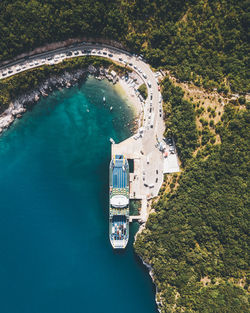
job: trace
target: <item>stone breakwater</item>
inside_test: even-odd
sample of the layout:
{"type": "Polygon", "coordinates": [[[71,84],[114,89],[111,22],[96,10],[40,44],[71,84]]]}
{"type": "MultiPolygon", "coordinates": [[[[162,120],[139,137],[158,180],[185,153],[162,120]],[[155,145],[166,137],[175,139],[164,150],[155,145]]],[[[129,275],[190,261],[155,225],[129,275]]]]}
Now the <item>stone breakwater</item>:
{"type": "Polygon", "coordinates": [[[20,96],[10,103],[8,109],[3,112],[0,116],[0,134],[10,126],[14,122],[16,118],[20,118],[24,112],[26,112],[27,108],[38,101],[42,97],[48,96],[48,93],[61,88],[69,88],[77,84],[81,80],[86,79],[87,75],[90,74],[94,75],[97,79],[102,79],[106,78],[114,83],[116,83],[119,79],[116,74],[110,74],[107,69],[100,67],[101,68],[96,68],[90,65],[87,69],[79,69],[72,72],[67,72],[67,71],[62,74],[57,76],[53,75],[43,82],[36,89],[31,91],[27,91],[25,94],[20,96]]]}

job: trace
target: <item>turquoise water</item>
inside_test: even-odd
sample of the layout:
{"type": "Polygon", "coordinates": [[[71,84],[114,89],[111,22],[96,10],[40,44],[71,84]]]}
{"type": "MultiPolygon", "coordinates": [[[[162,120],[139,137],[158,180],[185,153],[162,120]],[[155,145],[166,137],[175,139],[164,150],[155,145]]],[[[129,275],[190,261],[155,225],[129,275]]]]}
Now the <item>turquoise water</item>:
{"type": "Polygon", "coordinates": [[[132,226],[129,246],[124,252],[113,252],[108,237],[108,169],[110,157],[110,147],[109,136],[119,141],[130,135],[128,124],[132,120],[133,112],[108,82],[89,78],[86,83],[73,88],[54,93],[47,98],[40,101],[5,133],[0,139],[0,313],[104,313],[108,312],[129,313],[152,313],[157,311],[154,300],[154,289],[147,271],[133,252],[132,237],[136,230],[136,225],[132,226]],[[103,105],[102,96],[106,96],[107,104],[103,105]]]}

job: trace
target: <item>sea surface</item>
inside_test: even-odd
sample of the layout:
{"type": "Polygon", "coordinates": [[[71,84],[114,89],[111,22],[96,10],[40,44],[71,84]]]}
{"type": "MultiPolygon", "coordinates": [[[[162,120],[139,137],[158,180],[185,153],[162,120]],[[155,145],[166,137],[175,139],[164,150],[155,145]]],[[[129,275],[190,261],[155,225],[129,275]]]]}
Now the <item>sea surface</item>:
{"type": "Polygon", "coordinates": [[[133,224],[130,228],[130,243],[125,251],[116,252],[112,250],[108,236],[108,170],[110,158],[110,137],[118,142],[128,137],[131,133],[130,127],[134,114],[125,97],[106,81],[98,81],[91,77],[85,82],[75,87],[54,92],[48,97],[41,100],[6,132],[0,138],[0,313],[7,313],[135,313],[157,313],[154,297],[155,290],[147,271],[133,251],[132,240],[139,225],[133,224]],[[103,96],[107,98],[103,104],[103,96]]]}

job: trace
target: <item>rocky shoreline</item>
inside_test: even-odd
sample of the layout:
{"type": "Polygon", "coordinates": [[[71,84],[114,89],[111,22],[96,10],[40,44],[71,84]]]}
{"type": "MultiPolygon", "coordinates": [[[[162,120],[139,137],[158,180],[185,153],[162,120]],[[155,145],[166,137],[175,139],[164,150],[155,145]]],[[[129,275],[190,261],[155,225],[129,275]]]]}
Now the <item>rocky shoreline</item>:
{"type": "MultiPolygon", "coordinates": [[[[113,71],[109,72],[109,70],[103,67],[97,68],[91,65],[85,69],[78,69],[72,72],[65,71],[62,75],[54,75],[50,77],[39,85],[39,87],[17,98],[12,102],[10,104],[7,110],[0,114],[0,135],[11,126],[11,125],[17,118],[21,118],[23,114],[37,102],[39,101],[41,97],[47,97],[49,93],[55,90],[59,90],[62,88],[69,88],[77,84],[82,80],[86,79],[89,74],[94,76],[96,79],[100,80],[107,79],[114,84],[118,83],[120,78],[117,73],[113,71]]],[[[154,280],[153,270],[150,264],[147,263],[139,256],[142,262],[147,268],[149,270],[149,274],[156,288],[155,299],[159,312],[161,313],[161,309],[162,303],[157,300],[158,293],[158,289],[156,284],[154,280]]],[[[133,129],[134,133],[139,127],[140,120],[137,116],[134,122],[133,129]]],[[[139,230],[135,236],[135,241],[137,235],[142,231],[145,226],[145,223],[140,226],[139,230]]],[[[127,92],[129,90],[124,90],[127,92]]]]}
{"type": "MultiPolygon", "coordinates": [[[[155,300],[157,307],[159,313],[161,313],[161,308],[163,305],[161,301],[161,299],[159,302],[157,298],[159,295],[158,287],[155,281],[154,276],[153,270],[152,266],[148,263],[138,254],[137,254],[139,257],[144,266],[148,269],[149,274],[155,287],[155,300]]],[[[137,239],[137,236],[145,229],[146,225],[146,223],[144,223],[140,225],[139,229],[135,235],[134,238],[134,243],[137,239]]]]}
{"type": "Polygon", "coordinates": [[[51,91],[63,88],[69,88],[75,85],[80,81],[86,78],[88,74],[94,75],[97,79],[101,80],[106,78],[107,79],[115,84],[119,79],[118,75],[113,71],[111,75],[106,68],[101,67],[97,68],[91,65],[86,69],[79,69],[72,72],[65,71],[62,75],[56,76],[54,75],[50,77],[45,81],[41,83],[39,87],[15,99],[9,106],[0,116],[0,134],[9,128],[16,118],[21,118],[23,113],[25,113],[28,108],[35,103],[42,97],[46,97],[51,91]]]}
{"type": "Polygon", "coordinates": [[[151,265],[147,263],[139,256],[144,266],[146,266],[149,272],[149,274],[156,289],[155,296],[155,300],[157,307],[159,313],[161,313],[161,310],[162,302],[157,300],[157,297],[159,293],[158,290],[157,284],[155,282],[153,273],[153,269],[151,265]]]}

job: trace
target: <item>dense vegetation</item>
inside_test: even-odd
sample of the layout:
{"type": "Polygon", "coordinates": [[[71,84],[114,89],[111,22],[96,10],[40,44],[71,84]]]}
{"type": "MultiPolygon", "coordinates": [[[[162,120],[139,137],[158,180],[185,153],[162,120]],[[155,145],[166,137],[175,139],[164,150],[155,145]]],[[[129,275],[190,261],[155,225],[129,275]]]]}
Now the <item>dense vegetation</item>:
{"type": "Polygon", "coordinates": [[[184,93],[180,87],[176,87],[172,84],[167,77],[162,83],[163,89],[162,94],[164,102],[165,124],[166,125],[165,136],[174,138],[179,156],[184,166],[186,161],[192,157],[192,154],[197,146],[197,141],[198,137],[197,132],[195,121],[195,114],[192,103],[189,102],[183,99],[184,93]]]}
{"type": "Polygon", "coordinates": [[[176,313],[184,309],[188,312],[245,312],[249,311],[247,292],[249,282],[247,274],[249,263],[248,249],[249,215],[249,202],[250,198],[248,185],[249,179],[249,146],[250,142],[249,121],[249,109],[237,109],[231,105],[227,105],[222,120],[224,121],[216,128],[221,138],[221,145],[207,145],[203,152],[192,158],[178,179],[178,187],[169,193],[164,192],[164,185],[159,201],[154,204],[155,213],[151,214],[147,223],[146,229],[138,238],[135,245],[136,252],[152,265],[157,285],[159,289],[159,297],[163,304],[163,312],[170,312],[176,302],[176,313]],[[236,284],[241,278],[244,289],[236,284]],[[204,278],[208,285],[201,283],[204,278]]]}
{"type": "Polygon", "coordinates": [[[127,48],[139,53],[143,53],[153,66],[171,69],[180,80],[191,80],[198,85],[203,85],[207,88],[216,88],[226,93],[231,90],[245,92],[249,91],[249,78],[247,74],[248,50],[247,38],[248,12],[248,0],[226,0],[185,0],[158,0],[154,1],[144,0],[66,0],[62,2],[55,0],[45,0],[41,1],[33,0],[2,0],[0,4],[0,60],[5,60],[41,45],[70,38],[83,36],[113,39],[123,43],[127,48]]]}
{"type": "Polygon", "coordinates": [[[70,72],[80,68],[87,69],[90,64],[98,68],[102,66],[106,68],[114,69],[118,73],[123,72],[128,70],[114,63],[108,59],[104,58],[89,56],[84,56],[65,60],[61,63],[51,66],[44,66],[26,71],[0,81],[0,114],[8,107],[10,102],[17,98],[17,97],[27,93],[29,91],[35,89],[47,79],[51,76],[56,76],[60,75],[66,71],[70,72]]]}
{"type": "MultiPolygon", "coordinates": [[[[247,289],[249,285],[248,270],[248,243],[249,171],[249,108],[243,97],[238,100],[237,105],[227,104],[220,122],[215,125],[214,120],[207,121],[203,116],[199,119],[202,129],[197,130],[197,116],[206,110],[201,106],[195,110],[195,105],[184,99],[182,90],[166,79],[162,83],[166,129],[165,135],[174,137],[183,168],[181,175],[168,175],[160,192],[160,197],[153,205],[155,213],[151,214],[144,231],[139,235],[135,245],[136,252],[152,266],[159,293],[158,300],[162,302],[162,312],[244,312],[249,310],[247,299],[247,289]],[[213,130],[220,138],[221,144],[215,145],[213,130]]],[[[249,77],[247,72],[248,52],[247,26],[249,17],[247,0],[158,0],[154,1],[144,0],[67,0],[63,1],[51,0],[38,1],[34,0],[2,0],[0,4],[0,62],[45,44],[78,37],[113,39],[119,41],[128,49],[134,52],[143,54],[152,66],[170,70],[180,81],[193,81],[196,85],[211,89],[216,88],[225,94],[229,92],[240,92],[245,93],[249,91],[249,77]]],[[[69,71],[92,64],[110,66],[111,62],[106,59],[83,57],[65,61],[54,66],[43,66],[0,81],[0,113],[4,110],[11,101],[28,90],[35,88],[50,75],[59,75],[65,70],[69,71]]],[[[211,115],[216,113],[210,108],[207,112],[211,115]]],[[[145,94],[145,88],[141,85],[140,91],[145,94]]]]}
{"type": "Polygon", "coordinates": [[[143,98],[146,100],[148,96],[148,93],[147,88],[145,83],[143,83],[143,84],[139,86],[138,90],[143,98]]]}

